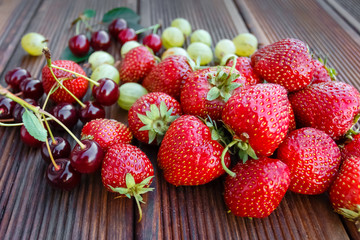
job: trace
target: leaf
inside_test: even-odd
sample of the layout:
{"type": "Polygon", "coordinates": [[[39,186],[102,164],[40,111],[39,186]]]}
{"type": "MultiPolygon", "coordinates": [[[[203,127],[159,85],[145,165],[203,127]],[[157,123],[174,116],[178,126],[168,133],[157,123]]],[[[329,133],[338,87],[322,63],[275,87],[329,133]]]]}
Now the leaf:
{"type": "Polygon", "coordinates": [[[140,16],[135,13],[132,9],[125,7],[118,7],[120,8],[115,8],[111,10],[104,14],[102,21],[102,22],[106,23],[110,23],[111,22],[117,18],[121,18],[125,19],[128,23],[133,23],[137,24],[140,19],[140,16]]]}
{"type": "Polygon", "coordinates": [[[43,125],[42,124],[32,111],[30,111],[25,108],[25,111],[23,115],[22,114],[22,119],[25,127],[31,136],[40,141],[45,142],[47,139],[47,132],[43,125]]]}
{"type": "Polygon", "coordinates": [[[128,22],[128,27],[132,28],[136,31],[141,29],[144,28],[143,26],[137,23],[133,22],[128,22]]]}
{"type": "Polygon", "coordinates": [[[135,185],[136,184],[135,181],[134,177],[130,174],[132,173],[127,173],[125,177],[126,179],[126,185],[128,189],[133,188],[135,185]]]}
{"type": "Polygon", "coordinates": [[[86,61],[91,54],[92,52],[92,50],[90,50],[88,54],[86,56],[82,57],[78,57],[74,55],[73,54],[69,48],[70,47],[66,47],[62,53],[60,59],[65,60],[69,60],[73,61],[77,63],[81,62],[86,61]]]}
{"type": "Polygon", "coordinates": [[[83,13],[82,13],[85,17],[90,18],[95,17],[96,13],[96,11],[92,9],[86,9],[86,11],[85,9],[83,13]]]}
{"type": "Polygon", "coordinates": [[[210,101],[214,100],[219,97],[220,93],[220,90],[216,87],[214,87],[210,89],[207,95],[207,98],[206,99],[210,101]]]}

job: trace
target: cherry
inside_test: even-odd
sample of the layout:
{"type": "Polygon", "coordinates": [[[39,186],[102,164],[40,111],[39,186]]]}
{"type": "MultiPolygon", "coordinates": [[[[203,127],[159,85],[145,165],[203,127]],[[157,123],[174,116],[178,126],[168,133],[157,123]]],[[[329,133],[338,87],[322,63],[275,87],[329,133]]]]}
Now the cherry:
{"type": "Polygon", "coordinates": [[[5,81],[14,91],[18,91],[19,90],[19,86],[20,84],[24,79],[32,77],[31,76],[31,74],[25,69],[18,67],[16,68],[11,70],[6,73],[5,77],[5,81]]]}
{"type": "Polygon", "coordinates": [[[23,97],[32,99],[37,100],[41,98],[44,92],[42,83],[40,80],[28,78],[21,82],[19,87],[23,94],[23,97]]]}
{"type": "MultiPolygon", "coordinates": [[[[77,110],[75,106],[69,103],[60,103],[53,108],[51,112],[53,116],[62,122],[66,127],[71,128],[77,123],[78,119],[78,114],[77,110]]],[[[57,129],[63,129],[61,126],[54,121],[52,121],[52,125],[57,129]]]]}
{"type": "Polygon", "coordinates": [[[127,28],[127,23],[124,19],[120,18],[116,18],[118,19],[113,20],[108,27],[108,28],[110,35],[114,37],[115,38],[117,38],[120,31],[126,28],[127,28]]]}
{"type": "Polygon", "coordinates": [[[89,52],[90,48],[90,43],[85,34],[79,34],[74,36],[69,39],[68,44],[69,48],[74,55],[79,57],[83,57],[84,56],[89,52]]]}
{"type": "Polygon", "coordinates": [[[82,173],[92,173],[99,169],[103,160],[105,154],[104,152],[98,143],[94,141],[89,139],[86,139],[81,141],[85,146],[85,148],[81,148],[79,144],[76,145],[72,151],[70,157],[71,165],[78,171],[82,173]]]}
{"type": "Polygon", "coordinates": [[[40,147],[42,144],[42,142],[36,139],[32,136],[31,136],[27,130],[24,125],[22,125],[20,131],[20,135],[22,142],[31,147],[40,147]]]}
{"type": "Polygon", "coordinates": [[[84,124],[94,119],[101,118],[105,118],[105,111],[102,105],[101,106],[98,102],[88,101],[84,102],[84,103],[86,106],[80,109],[80,119],[84,124]]]}
{"type": "MultiPolygon", "coordinates": [[[[25,110],[20,104],[16,103],[16,105],[14,107],[12,114],[13,117],[15,122],[22,122],[22,116],[25,111],[25,110]]],[[[38,106],[37,102],[33,99],[27,98],[25,98],[24,101],[35,106],[38,106]]]]}
{"type": "Polygon", "coordinates": [[[95,51],[102,50],[106,50],[110,47],[111,43],[111,40],[109,34],[105,31],[104,30],[100,30],[93,33],[91,37],[91,43],[90,41],[91,46],[95,51]]]}
{"type": "Polygon", "coordinates": [[[50,164],[46,172],[46,178],[52,187],[69,191],[75,188],[79,183],[81,179],[81,174],[74,169],[71,165],[69,159],[64,158],[60,158],[55,160],[55,163],[58,165],[59,169],[56,169],[54,165],[50,164]]]}
{"type": "Polygon", "coordinates": [[[118,35],[118,41],[122,44],[126,43],[124,42],[133,41],[131,40],[137,41],[138,39],[137,35],[134,29],[130,28],[126,28],[126,29],[120,31],[118,35]]]}
{"type": "Polygon", "coordinates": [[[143,38],[143,45],[147,46],[152,49],[154,53],[158,52],[161,48],[162,46],[161,37],[157,34],[151,33],[143,38]]]}
{"type": "Polygon", "coordinates": [[[99,86],[94,85],[92,92],[93,97],[102,105],[107,106],[109,106],[117,102],[118,99],[120,94],[119,87],[114,81],[108,78],[103,78],[99,80],[98,79],[99,86]]]}
{"type": "MultiPolygon", "coordinates": [[[[68,158],[70,155],[71,151],[71,147],[68,141],[65,139],[61,137],[54,137],[55,141],[55,142],[50,138],[47,139],[47,140],[49,144],[50,150],[54,159],[64,158],[68,158]]],[[[51,163],[50,155],[45,142],[43,142],[41,148],[41,153],[42,157],[47,163],[51,163]]]]}
{"type": "Polygon", "coordinates": [[[12,118],[12,114],[15,106],[16,104],[17,103],[9,98],[5,97],[0,97],[0,119],[7,119],[12,118]]]}

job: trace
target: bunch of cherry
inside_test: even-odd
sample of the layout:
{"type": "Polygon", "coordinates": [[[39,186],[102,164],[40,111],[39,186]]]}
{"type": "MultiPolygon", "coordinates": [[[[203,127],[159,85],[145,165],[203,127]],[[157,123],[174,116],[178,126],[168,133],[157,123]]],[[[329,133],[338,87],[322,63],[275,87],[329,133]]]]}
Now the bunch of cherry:
{"type": "MultiPolygon", "coordinates": [[[[97,142],[90,140],[79,140],[69,131],[80,119],[83,124],[93,119],[105,117],[105,111],[103,106],[109,106],[115,103],[119,96],[119,89],[117,84],[111,79],[104,78],[98,81],[99,85],[93,85],[92,94],[96,101],[88,101],[84,103],[86,107],[78,109],[73,104],[67,103],[60,103],[54,106],[49,113],[63,125],[61,125],[52,119],[49,122],[52,128],[64,130],[64,125],[77,142],[76,146],[72,149],[68,141],[62,137],[54,137],[49,129],[50,136],[46,142],[42,142],[30,135],[24,125],[21,126],[20,133],[21,140],[27,145],[31,147],[40,147],[42,157],[46,163],[50,164],[46,172],[46,177],[48,181],[53,187],[68,190],[73,189],[80,181],[81,173],[91,173],[96,171],[100,166],[105,153],[97,142]]],[[[31,74],[25,69],[20,68],[16,68],[7,72],[5,76],[5,81],[8,85],[7,89],[11,90],[12,94],[22,98],[26,102],[34,106],[39,106],[39,102],[44,94],[43,86],[40,80],[31,78],[31,74]]],[[[0,122],[5,123],[12,122],[21,123],[25,108],[15,101],[7,97],[0,96],[0,122]]]]}
{"type": "MultiPolygon", "coordinates": [[[[108,50],[111,45],[111,40],[110,35],[122,45],[129,41],[138,41],[138,34],[143,32],[147,30],[148,28],[136,31],[132,28],[128,27],[127,21],[121,18],[117,18],[110,23],[108,27],[108,31],[102,30],[92,32],[90,42],[85,34],[77,34],[69,39],[68,45],[70,50],[74,55],[78,57],[82,57],[87,55],[91,46],[94,51],[104,51],[108,50]]],[[[161,38],[156,32],[157,28],[155,28],[153,32],[149,34],[144,37],[142,43],[152,49],[154,53],[158,52],[162,48],[161,38]]]]}

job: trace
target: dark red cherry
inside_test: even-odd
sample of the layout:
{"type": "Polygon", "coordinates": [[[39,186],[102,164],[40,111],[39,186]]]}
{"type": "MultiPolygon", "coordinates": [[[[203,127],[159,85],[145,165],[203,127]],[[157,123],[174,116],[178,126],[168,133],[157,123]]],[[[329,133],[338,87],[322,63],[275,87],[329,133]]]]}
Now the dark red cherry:
{"type": "Polygon", "coordinates": [[[46,178],[50,185],[55,188],[69,191],[75,188],[79,183],[81,179],[81,174],[74,169],[70,164],[70,160],[65,158],[60,158],[62,159],[56,159],[55,161],[59,168],[60,169],[56,169],[54,165],[50,164],[46,172],[46,178]]]}
{"type": "Polygon", "coordinates": [[[75,169],[81,173],[92,173],[99,169],[103,160],[105,154],[104,152],[98,143],[92,140],[88,139],[80,141],[86,146],[82,148],[77,144],[72,151],[70,157],[71,164],[74,168],[75,169]]]}
{"type": "Polygon", "coordinates": [[[25,69],[18,67],[16,68],[11,70],[6,73],[5,77],[5,81],[14,91],[18,91],[20,83],[27,78],[31,78],[31,74],[25,69]]]}
{"type": "Polygon", "coordinates": [[[42,142],[36,139],[32,136],[31,136],[27,130],[24,125],[22,125],[20,131],[20,135],[22,142],[31,147],[40,147],[42,144],[42,142]]]}
{"type": "Polygon", "coordinates": [[[89,52],[90,48],[90,43],[85,34],[79,34],[74,36],[69,39],[68,44],[69,48],[74,55],[79,57],[83,57],[84,56],[89,52]]]}
{"type": "Polygon", "coordinates": [[[102,105],[107,106],[109,106],[117,102],[118,99],[120,94],[119,87],[114,81],[108,78],[103,78],[99,80],[98,79],[99,86],[94,85],[92,90],[92,94],[95,99],[102,105]]]}
{"type": "Polygon", "coordinates": [[[0,119],[8,119],[12,118],[12,114],[15,106],[16,104],[17,103],[9,98],[5,97],[0,97],[0,119]]]}
{"type": "Polygon", "coordinates": [[[126,28],[127,28],[127,23],[124,19],[120,18],[117,18],[110,23],[108,27],[109,32],[112,37],[117,38],[120,31],[126,28]]]}
{"type": "MultiPolygon", "coordinates": [[[[78,119],[78,112],[75,106],[69,103],[60,103],[53,108],[51,112],[54,117],[61,121],[66,127],[71,128],[77,123],[78,119]]],[[[57,129],[63,129],[61,126],[54,121],[52,121],[53,126],[57,129]]]]}
{"type": "Polygon", "coordinates": [[[143,45],[147,46],[152,49],[154,53],[156,53],[160,50],[162,46],[161,37],[157,34],[156,34],[153,33],[148,35],[143,38],[143,45]]]}
{"type": "Polygon", "coordinates": [[[126,28],[126,29],[120,31],[118,35],[118,41],[122,44],[129,41],[137,41],[138,39],[137,35],[134,29],[130,28],[126,28]]]}
{"type": "Polygon", "coordinates": [[[40,99],[42,96],[44,92],[42,82],[39,80],[35,79],[27,78],[20,83],[20,90],[23,94],[23,97],[26,98],[30,98],[36,100],[40,99]]]}
{"type": "Polygon", "coordinates": [[[97,102],[89,101],[87,101],[83,103],[87,106],[81,108],[79,112],[79,117],[80,119],[84,124],[94,119],[101,118],[105,118],[105,110],[102,105],[97,102]]]}
{"type": "Polygon", "coordinates": [[[104,30],[100,30],[93,33],[91,37],[91,43],[90,41],[91,46],[95,51],[102,50],[106,50],[110,47],[111,43],[111,40],[109,34],[105,31],[104,30]]]}
{"type": "MultiPolygon", "coordinates": [[[[55,137],[54,136],[55,142],[50,138],[47,139],[47,140],[49,144],[50,150],[54,159],[64,158],[68,158],[70,155],[71,151],[71,147],[68,141],[65,139],[61,137],[55,137]]],[[[43,142],[41,148],[41,153],[42,157],[47,163],[51,163],[51,161],[48,149],[45,142],[43,142]]]]}
{"type": "MultiPolygon", "coordinates": [[[[25,110],[21,105],[17,103],[14,107],[12,114],[13,117],[15,122],[22,122],[22,116],[25,111],[25,110]]],[[[32,105],[37,106],[38,106],[38,104],[34,99],[26,98],[23,100],[32,105]]]]}

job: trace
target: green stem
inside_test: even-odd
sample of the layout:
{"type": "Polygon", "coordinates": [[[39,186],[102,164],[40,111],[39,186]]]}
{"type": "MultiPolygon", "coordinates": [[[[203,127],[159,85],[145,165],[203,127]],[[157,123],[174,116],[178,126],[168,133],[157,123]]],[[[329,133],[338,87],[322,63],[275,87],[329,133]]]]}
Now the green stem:
{"type": "Polygon", "coordinates": [[[138,197],[139,196],[134,195],[134,197],[136,201],[139,213],[139,218],[138,222],[140,222],[142,218],[142,211],[138,197]]]}
{"type": "Polygon", "coordinates": [[[27,108],[31,110],[35,113],[37,113],[39,109],[39,107],[37,107],[28,103],[21,98],[15,95],[8,90],[2,86],[0,84],[0,95],[4,95],[2,96],[9,98],[14,101],[18,103],[22,106],[27,108]]]}
{"type": "Polygon", "coordinates": [[[79,32],[80,28],[79,30],[80,25],[80,21],[77,21],[76,24],[75,31],[75,35],[78,35],[80,31],[79,32]]]}
{"type": "MultiPolygon", "coordinates": [[[[25,125],[21,122],[22,123],[5,123],[0,121],[0,126],[9,127],[15,127],[25,125]]],[[[53,120],[50,118],[46,118],[46,120],[53,120]]]]}
{"type": "Polygon", "coordinates": [[[44,111],[45,109],[51,94],[53,94],[57,89],[59,87],[58,84],[55,83],[52,87],[47,95],[43,105],[42,108],[44,111]]]}
{"type": "Polygon", "coordinates": [[[44,114],[42,114],[43,119],[45,123],[46,127],[48,130],[48,132],[52,140],[53,144],[57,144],[57,142],[54,137],[52,133],[51,129],[46,119],[44,114]]]}
{"type": "Polygon", "coordinates": [[[59,165],[57,165],[52,155],[50,147],[48,142],[47,140],[45,141],[46,145],[51,161],[54,166],[56,171],[60,170],[60,169],[59,165]]]}
{"type": "Polygon", "coordinates": [[[73,71],[60,67],[59,67],[55,65],[51,65],[52,68],[54,68],[68,72],[73,74],[79,77],[81,77],[87,80],[97,86],[101,85],[97,82],[98,81],[93,80],[90,78],[88,78],[88,77],[73,71]]]}
{"type": "Polygon", "coordinates": [[[134,33],[139,34],[152,29],[158,29],[160,26],[160,24],[155,24],[157,25],[149,26],[151,27],[141,29],[136,31],[136,32],[134,33]]]}
{"type": "Polygon", "coordinates": [[[233,141],[226,146],[221,155],[221,162],[222,166],[226,173],[228,173],[231,177],[235,177],[237,175],[229,169],[227,167],[225,164],[225,155],[228,151],[228,149],[237,143],[238,143],[238,140],[235,140],[233,141]]]}

